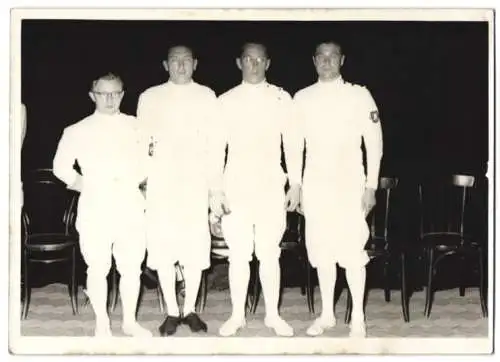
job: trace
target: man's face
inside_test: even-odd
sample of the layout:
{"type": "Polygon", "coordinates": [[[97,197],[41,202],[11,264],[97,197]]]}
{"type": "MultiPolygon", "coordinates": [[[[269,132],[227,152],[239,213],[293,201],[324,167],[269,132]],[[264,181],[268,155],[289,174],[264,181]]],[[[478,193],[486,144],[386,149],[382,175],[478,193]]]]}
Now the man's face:
{"type": "Polygon", "coordinates": [[[197,65],[197,61],[193,58],[193,54],[188,48],[184,47],[176,47],[170,51],[167,61],[164,61],[164,66],[168,73],[169,71],[169,77],[172,82],[176,84],[185,84],[191,82],[193,74],[195,70],[197,65]]]}
{"type": "Polygon", "coordinates": [[[237,64],[238,68],[242,71],[242,77],[244,81],[250,83],[254,84],[259,83],[265,80],[266,76],[266,72],[270,65],[270,60],[267,56],[264,49],[258,46],[248,46],[244,51],[240,58],[237,59],[237,64]]]}
{"type": "Polygon", "coordinates": [[[90,97],[96,105],[96,109],[98,112],[111,115],[119,112],[122,99],[123,99],[124,93],[122,85],[119,81],[114,79],[110,80],[100,79],[95,85],[92,91],[89,93],[90,97]]]}
{"type": "Polygon", "coordinates": [[[317,49],[315,56],[313,57],[313,61],[318,75],[320,80],[331,80],[337,77],[340,73],[340,69],[344,61],[344,57],[341,53],[341,49],[337,45],[333,44],[321,44],[317,49]]]}

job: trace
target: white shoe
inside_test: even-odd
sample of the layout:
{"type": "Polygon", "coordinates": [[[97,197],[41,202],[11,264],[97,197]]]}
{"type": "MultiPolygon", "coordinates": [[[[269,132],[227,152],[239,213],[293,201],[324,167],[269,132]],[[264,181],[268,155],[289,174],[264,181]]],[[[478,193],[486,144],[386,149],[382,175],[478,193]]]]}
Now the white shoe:
{"type": "Polygon", "coordinates": [[[311,326],[307,329],[306,334],[309,336],[317,336],[321,335],[327,330],[332,328],[336,326],[336,321],[335,317],[331,318],[327,318],[321,316],[315,320],[311,326]]]}
{"type": "Polygon", "coordinates": [[[269,328],[272,328],[278,336],[290,337],[294,335],[294,331],[292,327],[283,319],[279,316],[275,316],[273,317],[266,317],[264,321],[265,325],[269,328]]]}
{"type": "Polygon", "coordinates": [[[142,337],[140,338],[152,337],[153,335],[150,331],[146,329],[139,325],[139,323],[135,322],[124,323],[122,327],[122,329],[123,333],[129,336],[134,337],[142,337]]]}
{"type": "Polygon", "coordinates": [[[232,336],[236,334],[237,333],[239,329],[243,328],[246,324],[246,320],[244,318],[240,318],[232,316],[220,327],[219,332],[219,334],[224,337],[232,336]]]}
{"type": "Polygon", "coordinates": [[[366,338],[366,326],[364,322],[352,322],[350,326],[350,332],[349,337],[352,338],[366,338]]]}

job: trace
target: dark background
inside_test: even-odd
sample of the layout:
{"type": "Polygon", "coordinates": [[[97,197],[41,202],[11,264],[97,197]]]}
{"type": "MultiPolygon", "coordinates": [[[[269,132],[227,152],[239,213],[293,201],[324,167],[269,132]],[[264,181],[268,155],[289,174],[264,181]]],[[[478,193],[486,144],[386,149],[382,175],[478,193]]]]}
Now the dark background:
{"type": "Polygon", "coordinates": [[[488,156],[488,22],[346,22],[144,21],[24,20],[22,27],[22,100],[28,107],[28,128],[23,158],[23,170],[44,167],[50,168],[58,140],[64,127],[76,122],[93,111],[88,92],[91,81],[101,73],[111,71],[119,73],[126,83],[126,93],[122,106],[123,112],[135,114],[139,94],[147,88],[166,80],[167,76],[161,64],[170,45],[184,43],[192,46],[199,58],[199,66],[194,79],[221,94],[240,82],[240,74],[234,62],[244,41],[261,41],[268,46],[272,61],[268,76],[269,81],[281,86],[292,94],[316,80],[311,58],[316,44],[326,38],[342,41],[347,58],[343,70],[344,77],[349,81],[366,85],[371,91],[380,109],[384,133],[384,154],[382,174],[412,178],[423,173],[446,173],[455,172],[485,175],[488,156]]]}

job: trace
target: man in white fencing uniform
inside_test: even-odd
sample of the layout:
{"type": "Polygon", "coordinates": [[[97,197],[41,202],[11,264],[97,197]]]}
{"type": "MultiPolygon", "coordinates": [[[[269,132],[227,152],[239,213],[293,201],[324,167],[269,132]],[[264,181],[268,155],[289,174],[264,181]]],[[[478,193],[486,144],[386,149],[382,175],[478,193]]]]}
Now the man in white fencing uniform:
{"type": "Polygon", "coordinates": [[[80,238],[80,248],[87,266],[87,293],[96,315],[96,324],[95,335],[104,337],[111,335],[110,322],[107,313],[107,278],[114,255],[117,268],[121,276],[120,291],[123,309],[123,332],[128,335],[144,338],[153,334],[136,323],[135,314],[140,286],[141,265],[146,253],[144,213],[144,199],[139,189],[139,184],[146,178],[147,144],[140,136],[135,117],[120,113],[120,106],[124,93],[122,80],[117,75],[109,74],[99,78],[93,82],[89,96],[95,104],[95,112],[89,116],[65,129],[59,142],[53,162],[53,173],[71,188],[80,192],[76,225],[80,238]],[[80,167],[82,175],[76,172],[74,168],[75,161],[80,167]]]}
{"type": "Polygon", "coordinates": [[[193,332],[207,331],[207,326],[194,311],[201,279],[202,271],[210,266],[210,255],[211,241],[208,221],[209,197],[210,169],[214,170],[214,166],[209,166],[208,148],[217,99],[215,93],[209,88],[195,82],[192,77],[198,63],[191,49],[185,46],[175,46],[169,49],[167,60],[163,63],[170,79],[165,83],[148,89],[140,95],[137,113],[141,126],[153,143],[151,167],[148,173],[146,214],[148,229],[147,243],[149,268],[157,270],[167,306],[167,316],[160,328],[161,335],[173,335],[181,323],[187,324],[193,332]],[[180,312],[176,296],[176,263],[182,264],[185,287],[185,301],[182,313],[180,312]]]}
{"type": "Polygon", "coordinates": [[[336,278],[336,262],[345,269],[353,301],[353,310],[351,326],[351,336],[362,336],[366,335],[363,307],[366,271],[365,266],[369,260],[364,248],[370,234],[365,218],[375,204],[375,198],[383,149],[381,128],[377,107],[369,91],[364,86],[354,85],[344,80],[339,71],[345,59],[338,43],[328,42],[319,45],[313,58],[318,77],[318,82],[297,92],[294,101],[301,129],[306,145],[306,155],[301,204],[306,220],[306,244],[310,263],[317,268],[322,300],[322,314],[307,330],[308,335],[319,335],[335,325],[333,303],[336,278]],[[361,144],[364,139],[367,156],[367,176],[364,172],[361,144]]]}
{"type": "Polygon", "coordinates": [[[232,315],[221,327],[219,333],[223,336],[233,335],[246,324],[245,315],[245,307],[249,278],[249,266],[254,250],[260,262],[260,275],[266,307],[265,324],[281,336],[293,336],[293,328],[279,316],[278,305],[280,286],[280,244],[286,225],[286,211],[295,209],[300,198],[300,184],[302,148],[299,139],[293,129],[291,96],[285,91],[266,81],[266,72],[270,64],[266,49],[263,45],[250,43],[244,46],[242,54],[237,60],[237,64],[242,73],[242,83],[219,97],[221,122],[218,134],[222,138],[219,148],[220,170],[224,169],[224,148],[228,147],[227,163],[224,170],[221,193],[215,193],[212,210],[220,214],[220,206],[224,205],[230,212],[222,218],[222,230],[229,249],[229,278],[232,306],[232,315]],[[286,176],[281,166],[281,145],[283,143],[290,186],[289,192],[285,195],[286,176]]]}

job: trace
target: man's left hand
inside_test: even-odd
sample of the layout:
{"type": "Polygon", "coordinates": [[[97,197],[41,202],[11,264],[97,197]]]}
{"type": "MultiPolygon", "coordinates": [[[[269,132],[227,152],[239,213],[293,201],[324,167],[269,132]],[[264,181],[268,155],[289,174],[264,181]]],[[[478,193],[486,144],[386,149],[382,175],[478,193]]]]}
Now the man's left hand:
{"type": "Polygon", "coordinates": [[[362,199],[362,207],[365,213],[365,215],[368,215],[372,210],[376,204],[375,189],[369,188],[365,188],[365,190],[362,199]]]}
{"type": "Polygon", "coordinates": [[[296,210],[300,202],[300,189],[301,191],[300,185],[296,184],[292,184],[289,189],[286,195],[285,200],[285,206],[286,210],[290,212],[296,210]]]}

